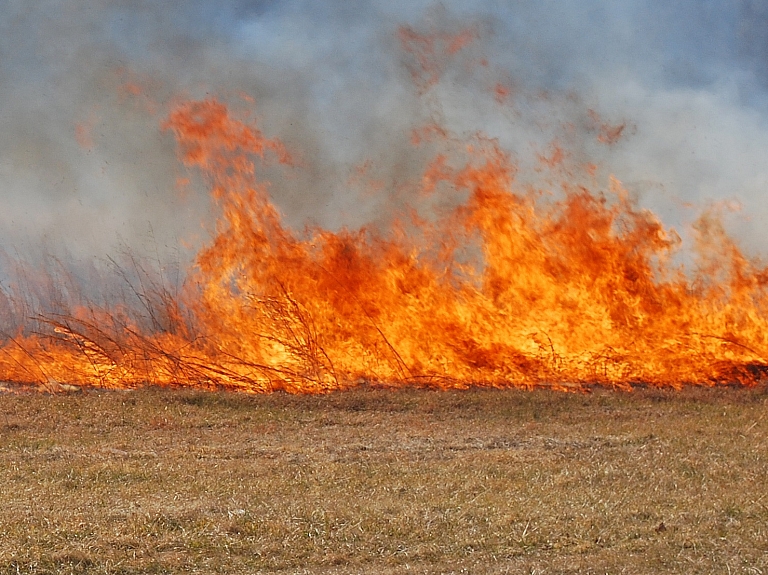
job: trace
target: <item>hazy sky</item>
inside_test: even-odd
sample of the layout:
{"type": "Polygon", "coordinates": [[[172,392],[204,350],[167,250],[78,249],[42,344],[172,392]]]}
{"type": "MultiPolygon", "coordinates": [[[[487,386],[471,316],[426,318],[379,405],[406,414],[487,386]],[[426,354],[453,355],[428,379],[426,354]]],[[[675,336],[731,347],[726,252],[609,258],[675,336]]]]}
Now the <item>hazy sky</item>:
{"type": "Polygon", "coordinates": [[[274,200],[296,226],[308,218],[327,226],[356,225],[374,216],[383,205],[348,188],[352,168],[370,158],[384,176],[410,170],[411,152],[403,144],[406,131],[437,110],[443,121],[460,135],[484,129],[522,160],[548,143],[564,123],[582,121],[590,108],[610,123],[628,122],[627,136],[611,148],[580,140],[579,132],[566,144],[599,162],[668,223],[682,230],[700,208],[717,201],[738,201],[744,209],[728,219],[731,229],[753,253],[768,253],[768,161],[768,0],[569,0],[445,2],[393,1],[282,1],[0,0],[0,242],[6,251],[66,250],[76,257],[109,254],[121,241],[139,249],[172,253],[182,241],[197,241],[208,206],[205,197],[177,192],[174,182],[183,172],[176,162],[172,137],[158,128],[174,97],[215,97],[241,104],[240,93],[254,97],[256,116],[268,136],[281,138],[304,159],[305,170],[273,183],[274,200]],[[425,101],[417,98],[396,33],[402,24],[416,29],[474,27],[479,38],[425,101]],[[516,99],[501,106],[488,91],[496,80],[515,88],[516,99]],[[129,81],[143,86],[145,96],[137,97],[124,88],[129,81]],[[465,67],[484,58],[488,67],[465,67]]]}

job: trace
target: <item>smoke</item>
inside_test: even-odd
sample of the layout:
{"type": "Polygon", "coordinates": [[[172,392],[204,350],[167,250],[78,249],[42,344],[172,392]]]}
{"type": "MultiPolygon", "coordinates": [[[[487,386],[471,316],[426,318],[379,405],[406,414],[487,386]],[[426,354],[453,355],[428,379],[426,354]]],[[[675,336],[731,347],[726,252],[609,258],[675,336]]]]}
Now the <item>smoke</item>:
{"type": "Polygon", "coordinates": [[[419,158],[407,142],[413,125],[438,120],[460,135],[483,130],[509,148],[525,169],[557,139],[579,160],[593,161],[622,181],[641,202],[683,233],[698,209],[714,202],[737,201],[744,207],[728,219],[732,232],[755,254],[767,241],[765,195],[768,171],[763,155],[768,146],[768,12],[763,2],[606,0],[518,2],[327,1],[191,0],[180,2],[65,0],[31,2],[1,0],[0,9],[0,151],[0,242],[6,251],[27,255],[50,251],[78,260],[105,256],[121,245],[181,261],[206,237],[201,225],[211,213],[203,189],[178,189],[179,169],[171,136],[157,127],[176,98],[217,96],[244,110],[250,108],[267,136],[281,138],[297,155],[301,168],[285,174],[267,173],[276,203],[295,227],[309,221],[333,228],[376,220],[393,200],[397,185],[418,172],[419,158]],[[476,39],[443,70],[441,80],[419,96],[397,31],[401,25],[419,31],[472,29],[476,39]],[[605,123],[629,127],[616,145],[603,145],[589,129],[590,110],[605,123]],[[373,198],[358,181],[380,181],[385,191],[373,198]],[[509,91],[506,100],[493,97],[496,84],[509,91]]]}

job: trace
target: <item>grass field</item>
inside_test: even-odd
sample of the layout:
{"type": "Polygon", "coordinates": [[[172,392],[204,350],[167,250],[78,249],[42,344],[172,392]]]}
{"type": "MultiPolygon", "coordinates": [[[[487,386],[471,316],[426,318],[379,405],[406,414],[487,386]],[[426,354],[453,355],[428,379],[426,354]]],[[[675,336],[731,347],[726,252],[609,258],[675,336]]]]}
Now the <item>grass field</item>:
{"type": "Polygon", "coordinates": [[[64,395],[0,395],[0,573],[524,573],[768,573],[768,394],[765,389],[689,389],[679,392],[642,389],[630,393],[596,390],[590,394],[485,390],[457,392],[361,390],[324,396],[256,396],[149,389],[131,392],[89,392],[64,395]]]}

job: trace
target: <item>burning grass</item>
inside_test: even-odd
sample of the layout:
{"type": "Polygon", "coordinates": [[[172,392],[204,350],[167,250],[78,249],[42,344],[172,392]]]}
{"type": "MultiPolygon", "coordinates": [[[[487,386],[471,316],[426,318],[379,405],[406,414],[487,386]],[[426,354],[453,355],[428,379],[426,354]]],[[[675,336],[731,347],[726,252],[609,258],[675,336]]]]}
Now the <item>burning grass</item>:
{"type": "MultiPolygon", "coordinates": [[[[768,371],[768,266],[744,254],[711,209],[699,217],[680,261],[681,237],[637,203],[619,181],[559,146],[556,134],[531,173],[520,179],[514,154],[481,132],[456,134],[436,122],[430,92],[455,55],[476,39],[478,29],[430,36],[404,27],[399,35],[418,94],[426,100],[423,125],[402,136],[414,146],[413,166],[373,189],[398,202],[378,222],[355,229],[290,228],[272,200],[268,180],[302,168],[282,142],[263,135],[249,110],[242,114],[217,99],[174,102],[161,127],[174,137],[190,183],[209,189],[216,221],[205,244],[173,287],[131,253],[123,264],[109,258],[116,291],[100,293],[59,261],[51,274],[15,261],[0,285],[0,381],[0,391],[84,391],[59,395],[0,393],[0,573],[268,572],[347,573],[451,572],[761,572],[768,567],[766,375],[768,371]],[[554,393],[550,390],[592,390],[592,395],[554,393]]],[[[584,136],[609,147],[626,132],[589,111],[584,136]]],[[[497,83],[489,97],[509,106],[510,90],[497,83]]]]}
{"type": "MultiPolygon", "coordinates": [[[[363,383],[460,389],[470,386],[571,389],[597,384],[626,390],[639,383],[657,386],[759,384],[768,372],[768,266],[746,255],[725,231],[716,209],[704,210],[691,229],[691,246],[636,201],[618,180],[587,160],[588,140],[611,147],[621,138],[627,123],[612,126],[593,111],[585,109],[581,132],[570,121],[553,130],[551,143],[530,166],[481,131],[456,133],[440,122],[433,90],[456,57],[477,39],[480,29],[418,31],[405,27],[398,36],[423,109],[413,127],[401,135],[411,161],[387,182],[371,182],[371,193],[382,195],[385,215],[356,229],[295,228],[288,226],[269,192],[308,166],[279,140],[263,133],[251,110],[236,109],[215,98],[172,101],[160,128],[173,137],[189,184],[209,190],[212,206],[210,236],[172,290],[162,274],[148,273],[139,256],[128,256],[128,268],[111,260],[113,283],[123,281],[114,298],[72,277],[64,263],[60,274],[48,275],[17,261],[21,273],[5,278],[0,289],[0,378],[53,390],[63,385],[126,389],[147,384],[266,393],[280,390],[312,394],[353,388],[363,383]],[[560,133],[580,134],[571,151],[557,143],[560,133]]],[[[487,96],[500,107],[508,104],[495,87],[487,96]]],[[[306,189],[307,206],[316,202],[306,189]]]]}
{"type": "Polygon", "coordinates": [[[768,395],[764,386],[749,390],[728,388],[669,391],[646,389],[621,394],[597,389],[588,395],[532,391],[475,389],[449,392],[362,389],[324,396],[248,395],[147,389],[130,392],[89,391],[70,395],[0,395],[0,573],[244,573],[267,572],[304,573],[503,573],[507,572],[758,573],[768,569],[768,501],[764,496],[768,472],[768,395]]]}
{"type": "MultiPolygon", "coordinates": [[[[562,180],[559,191],[516,184],[517,168],[508,152],[480,133],[462,138],[434,128],[422,131],[417,143],[430,156],[418,181],[398,183],[413,203],[382,225],[334,232],[312,227],[300,233],[286,226],[259,174],[269,166],[292,166],[292,158],[279,141],[266,138],[252,120],[241,118],[222,103],[211,99],[180,103],[163,124],[177,139],[181,163],[198,174],[209,188],[219,216],[209,244],[199,251],[183,286],[175,291],[150,278],[134,257],[135,275],[116,265],[116,277],[125,280],[122,299],[103,304],[63,296],[45,307],[22,302],[45,286],[16,284],[4,291],[0,375],[3,379],[36,383],[46,390],[62,383],[87,387],[130,388],[149,382],[164,385],[266,392],[318,393],[353,388],[361,382],[458,388],[473,386],[571,389],[596,383],[626,389],[639,382],[657,386],[758,384],[768,370],[768,267],[746,256],[725,232],[715,212],[704,212],[695,226],[695,267],[687,270],[672,263],[681,239],[647,210],[640,209],[616,179],[605,182],[562,168],[560,159],[553,168],[562,180]],[[436,197],[451,208],[429,209],[436,197]]],[[[48,280],[54,294],[63,290],[59,282],[48,280]]]]}

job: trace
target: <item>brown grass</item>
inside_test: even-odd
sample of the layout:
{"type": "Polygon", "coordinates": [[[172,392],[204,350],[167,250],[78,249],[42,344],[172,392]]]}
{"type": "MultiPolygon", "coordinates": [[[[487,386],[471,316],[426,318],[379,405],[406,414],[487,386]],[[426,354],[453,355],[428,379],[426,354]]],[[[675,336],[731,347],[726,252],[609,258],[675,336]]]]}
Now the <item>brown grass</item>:
{"type": "Polygon", "coordinates": [[[148,389],[134,392],[91,392],[59,396],[0,394],[0,573],[491,573],[768,573],[768,395],[765,390],[691,389],[680,392],[644,390],[624,394],[598,390],[588,395],[535,392],[478,390],[459,392],[362,390],[319,397],[258,396],[148,389]]]}

